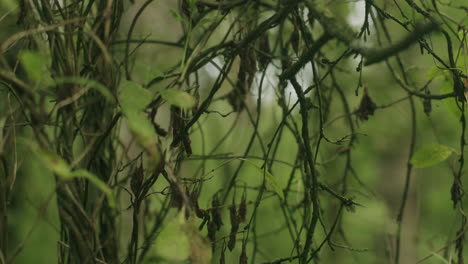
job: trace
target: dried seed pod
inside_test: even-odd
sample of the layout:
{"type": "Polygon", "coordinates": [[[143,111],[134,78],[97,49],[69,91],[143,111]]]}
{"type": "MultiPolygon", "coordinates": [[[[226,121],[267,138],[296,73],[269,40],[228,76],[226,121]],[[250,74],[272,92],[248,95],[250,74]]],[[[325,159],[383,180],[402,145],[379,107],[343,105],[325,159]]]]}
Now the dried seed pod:
{"type": "Polygon", "coordinates": [[[228,96],[228,101],[231,105],[235,111],[240,112],[244,107],[244,101],[249,91],[254,79],[255,75],[257,71],[256,60],[256,52],[252,49],[247,49],[242,51],[239,55],[240,59],[239,70],[236,85],[233,91],[230,92],[228,96]]]}
{"type": "Polygon", "coordinates": [[[360,105],[356,113],[358,117],[362,120],[368,120],[369,115],[373,115],[377,107],[376,105],[368,94],[367,88],[364,89],[364,94],[361,100],[360,105]]]}
{"type": "Polygon", "coordinates": [[[237,211],[235,206],[230,206],[230,210],[229,208],[230,213],[230,217],[231,225],[234,226],[238,226],[239,222],[239,218],[237,214],[237,211]]]}
{"type": "Polygon", "coordinates": [[[463,191],[460,187],[460,185],[457,179],[456,178],[451,188],[451,199],[453,203],[454,208],[456,208],[456,206],[460,201],[463,195],[463,191]]]}
{"type": "Polygon", "coordinates": [[[223,248],[221,251],[220,258],[220,262],[218,263],[222,264],[225,264],[225,252],[226,248],[224,245],[223,248]]]}
{"type": "Polygon", "coordinates": [[[217,196],[215,195],[213,198],[212,202],[212,206],[211,215],[214,223],[216,224],[217,230],[219,230],[223,224],[223,223],[219,207],[220,205],[220,203],[217,196]]]}
{"type": "Polygon", "coordinates": [[[454,88],[453,90],[459,101],[462,102],[462,101],[466,102],[467,98],[466,97],[465,80],[462,82],[460,78],[454,78],[454,88]]]}
{"type": "Polygon", "coordinates": [[[295,26],[290,38],[290,42],[293,49],[297,56],[299,49],[300,36],[298,28],[295,26]]]}
{"type": "Polygon", "coordinates": [[[189,200],[190,198],[190,202],[194,210],[197,217],[201,219],[203,219],[205,214],[204,210],[199,207],[198,199],[198,195],[197,191],[194,190],[191,194],[189,200]]]}
{"type": "Polygon", "coordinates": [[[171,193],[171,197],[170,206],[176,208],[181,209],[183,204],[183,194],[177,184],[173,182],[171,183],[170,184],[171,193]]]}
{"type": "Polygon", "coordinates": [[[165,129],[161,128],[156,122],[153,122],[153,127],[154,127],[157,134],[162,137],[166,137],[168,133],[165,129]]]}
{"type": "Polygon", "coordinates": [[[203,219],[203,220],[201,224],[199,225],[198,229],[199,231],[203,230],[204,227],[206,223],[210,220],[209,216],[208,216],[204,218],[203,219]]]}
{"type": "Polygon", "coordinates": [[[245,222],[246,220],[247,209],[247,205],[245,197],[244,196],[239,206],[239,218],[240,222],[245,222]]]}
{"type": "Polygon", "coordinates": [[[236,234],[234,233],[235,234],[231,234],[230,237],[228,244],[228,247],[231,252],[235,247],[236,239],[236,234]]]}
{"type": "Polygon", "coordinates": [[[463,81],[464,86],[464,90],[465,100],[468,100],[468,78],[464,78],[463,81]]]}
{"type": "Polygon", "coordinates": [[[216,225],[213,220],[208,220],[208,226],[207,224],[208,233],[208,237],[213,243],[216,239],[216,225]]]}
{"type": "Polygon", "coordinates": [[[268,36],[266,33],[262,35],[259,40],[259,51],[257,54],[258,63],[260,68],[260,70],[262,70],[266,68],[270,60],[270,56],[271,50],[269,44],[268,36]]]}
{"type": "Polygon", "coordinates": [[[141,191],[142,184],[144,179],[144,173],[143,166],[141,165],[139,166],[138,166],[132,174],[131,177],[130,182],[130,186],[132,191],[135,196],[138,196],[141,191]]]}
{"type": "MultiPolygon", "coordinates": [[[[425,98],[423,101],[423,107],[425,114],[429,115],[431,113],[432,109],[431,99],[429,98],[425,98]]],[[[429,95],[430,95],[430,91],[428,90],[426,90],[426,94],[429,95]]]]}
{"type": "Polygon", "coordinates": [[[187,18],[189,18],[191,15],[189,3],[188,4],[187,0],[182,0],[180,4],[181,13],[187,18]]]}
{"type": "Polygon", "coordinates": [[[239,264],[247,264],[248,262],[248,260],[246,250],[246,245],[245,241],[243,241],[242,246],[242,250],[239,260],[239,264]]]}
{"type": "Polygon", "coordinates": [[[235,247],[236,240],[236,236],[239,226],[239,219],[236,211],[236,207],[231,205],[230,210],[231,229],[231,233],[230,238],[228,243],[228,247],[231,252],[235,247]]]}
{"type": "Polygon", "coordinates": [[[191,143],[188,131],[185,131],[185,114],[180,108],[173,106],[171,108],[171,119],[172,133],[174,137],[174,139],[171,144],[171,148],[175,148],[179,146],[180,142],[182,141],[182,142],[184,149],[188,156],[192,155],[191,143]]]}
{"type": "Polygon", "coordinates": [[[26,0],[19,0],[19,8],[18,17],[16,23],[18,25],[20,25],[24,23],[25,18],[27,14],[27,11],[26,0]]]}

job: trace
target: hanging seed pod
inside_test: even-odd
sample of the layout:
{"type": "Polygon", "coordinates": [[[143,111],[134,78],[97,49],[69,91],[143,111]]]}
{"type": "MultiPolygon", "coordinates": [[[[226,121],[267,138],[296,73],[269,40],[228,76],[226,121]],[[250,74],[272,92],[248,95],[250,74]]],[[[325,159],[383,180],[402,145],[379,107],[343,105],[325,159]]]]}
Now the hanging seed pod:
{"type": "Polygon", "coordinates": [[[457,97],[458,100],[462,102],[462,101],[467,102],[466,93],[464,81],[462,83],[461,78],[458,77],[454,78],[454,92],[457,97]]]}
{"type": "Polygon", "coordinates": [[[455,179],[453,184],[451,188],[451,199],[453,203],[454,208],[456,208],[456,206],[461,199],[463,195],[463,191],[460,187],[460,184],[459,184],[457,179],[455,179]]]}
{"type": "Polygon", "coordinates": [[[231,233],[230,238],[228,243],[228,247],[231,252],[235,247],[236,240],[236,236],[239,226],[239,219],[237,215],[236,208],[235,206],[231,206],[230,209],[231,230],[231,233]]]}
{"type": "Polygon", "coordinates": [[[219,230],[223,224],[222,218],[221,215],[220,208],[219,208],[221,204],[220,203],[217,196],[216,195],[213,197],[212,204],[213,209],[212,207],[211,213],[213,221],[216,225],[217,230],[219,230]]]}
{"type": "Polygon", "coordinates": [[[26,5],[26,0],[19,0],[19,9],[18,16],[16,24],[19,25],[24,23],[25,18],[27,14],[26,5]]]}
{"type": "Polygon", "coordinates": [[[247,209],[247,205],[246,201],[245,196],[244,196],[239,206],[239,218],[240,222],[241,222],[245,223],[246,219],[247,209]]]}
{"type": "Polygon", "coordinates": [[[248,262],[248,260],[246,250],[246,244],[245,240],[243,240],[242,245],[242,250],[239,260],[239,264],[247,264],[248,262]]]}
{"type": "Polygon", "coordinates": [[[231,252],[233,252],[231,251],[235,248],[236,238],[236,234],[231,234],[230,237],[228,244],[228,247],[231,252]]]}
{"type": "Polygon", "coordinates": [[[205,217],[204,217],[202,222],[199,226],[198,229],[199,231],[203,230],[204,227],[209,220],[210,220],[209,215],[205,215],[205,217]]]}
{"type": "MultiPolygon", "coordinates": [[[[425,114],[429,115],[431,113],[432,109],[431,99],[429,98],[425,98],[423,101],[423,107],[425,114]]],[[[426,90],[426,94],[429,95],[430,95],[430,91],[428,90],[426,90]]]]}
{"type": "Polygon", "coordinates": [[[296,55],[298,54],[299,50],[300,35],[297,26],[294,26],[294,29],[291,35],[290,40],[291,45],[296,55]]]}
{"type": "Polygon", "coordinates": [[[185,16],[183,17],[189,18],[191,15],[190,8],[189,4],[187,0],[182,0],[180,4],[181,13],[185,16]]]}
{"type": "Polygon", "coordinates": [[[254,49],[253,48],[249,48],[246,53],[244,59],[244,65],[242,66],[246,67],[248,75],[247,86],[248,84],[248,89],[249,91],[252,84],[256,74],[258,70],[257,65],[256,53],[254,49]]]}
{"type": "Polygon", "coordinates": [[[377,107],[376,105],[368,94],[367,88],[364,89],[364,94],[361,100],[360,105],[356,113],[360,120],[368,120],[369,115],[373,115],[377,107]]]}
{"type": "Polygon", "coordinates": [[[198,201],[198,193],[195,189],[189,196],[189,200],[192,207],[195,212],[196,216],[201,219],[205,218],[204,217],[204,210],[200,209],[198,201]]]}
{"type": "Polygon", "coordinates": [[[142,165],[139,165],[132,174],[131,177],[130,182],[130,186],[133,193],[136,197],[138,196],[141,190],[142,185],[144,178],[144,171],[142,165]]]}
{"type": "Polygon", "coordinates": [[[184,115],[183,111],[180,108],[172,106],[171,109],[171,119],[172,133],[174,137],[174,139],[172,143],[171,144],[171,148],[175,148],[179,146],[181,140],[183,145],[184,149],[189,157],[192,153],[191,142],[189,136],[188,131],[184,132],[185,128],[185,124],[184,115]]]}
{"type": "Polygon", "coordinates": [[[464,78],[463,82],[464,86],[464,91],[465,101],[467,101],[468,99],[468,78],[464,78]]]}
{"type": "Polygon", "coordinates": [[[220,258],[220,262],[218,263],[222,264],[225,264],[225,252],[226,248],[224,245],[221,251],[220,258]]]}
{"type": "Polygon", "coordinates": [[[260,70],[264,70],[267,66],[270,60],[270,55],[271,51],[270,49],[268,36],[265,32],[259,39],[259,52],[257,52],[257,58],[260,70]]]}
{"type": "Polygon", "coordinates": [[[208,226],[207,224],[208,233],[208,237],[212,243],[213,242],[216,240],[216,225],[212,219],[208,220],[208,226]]]}
{"type": "Polygon", "coordinates": [[[239,55],[240,59],[239,70],[236,85],[233,90],[229,93],[228,97],[228,101],[236,112],[239,112],[243,110],[245,104],[244,102],[247,95],[254,80],[257,71],[256,60],[256,53],[253,49],[249,48],[242,51],[239,55]]]}
{"type": "Polygon", "coordinates": [[[166,137],[168,133],[165,129],[161,128],[156,122],[153,122],[153,127],[154,127],[157,134],[162,137],[166,137]]]}
{"type": "Polygon", "coordinates": [[[180,189],[175,182],[171,182],[170,185],[171,192],[171,196],[170,205],[175,208],[181,209],[183,204],[183,194],[180,189]]]}
{"type": "Polygon", "coordinates": [[[235,206],[231,206],[229,210],[230,212],[230,218],[231,224],[232,226],[236,226],[236,230],[237,232],[237,228],[239,224],[239,218],[237,214],[237,211],[235,206]]]}

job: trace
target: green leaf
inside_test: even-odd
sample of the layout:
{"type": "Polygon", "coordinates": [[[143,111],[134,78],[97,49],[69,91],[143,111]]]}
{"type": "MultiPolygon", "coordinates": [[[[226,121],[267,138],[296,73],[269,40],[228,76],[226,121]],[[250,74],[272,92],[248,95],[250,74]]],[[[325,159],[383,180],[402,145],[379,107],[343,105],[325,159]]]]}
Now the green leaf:
{"type": "Polygon", "coordinates": [[[184,21],[183,19],[175,10],[171,9],[170,12],[174,19],[179,22],[183,23],[184,21]]]}
{"type": "MultiPolygon", "coordinates": [[[[183,261],[189,258],[191,252],[189,235],[184,229],[185,227],[183,213],[179,213],[175,218],[168,222],[168,224],[163,228],[161,232],[157,237],[155,243],[155,247],[156,255],[170,262],[171,263],[175,263],[183,261]]],[[[180,211],[184,213],[184,210],[180,211]]]]}
{"type": "Polygon", "coordinates": [[[88,171],[83,169],[80,169],[73,171],[65,160],[55,153],[50,152],[42,149],[34,142],[26,139],[22,140],[38,157],[41,162],[49,169],[58,176],[61,180],[70,180],[74,178],[84,178],[88,180],[92,183],[106,195],[110,206],[115,207],[116,203],[112,191],[112,189],[95,175],[88,171]]]}
{"type": "Polygon", "coordinates": [[[139,110],[143,110],[151,101],[152,97],[150,92],[142,87],[138,84],[134,82],[130,81],[124,81],[120,86],[119,98],[122,108],[123,112],[130,112],[139,110]]]}
{"type": "Polygon", "coordinates": [[[48,58],[44,56],[37,52],[31,51],[23,51],[19,56],[21,64],[28,76],[31,81],[36,82],[40,81],[42,79],[46,78],[50,81],[50,75],[49,77],[47,65],[48,63],[48,58]]]}
{"type": "MultiPolygon", "coordinates": [[[[460,120],[461,116],[461,112],[457,102],[458,99],[455,97],[449,97],[451,98],[447,98],[443,99],[444,104],[452,115],[454,117],[458,120],[460,120]]],[[[444,82],[442,86],[441,93],[443,94],[452,93],[453,91],[453,80],[454,79],[450,78],[444,82]]],[[[466,108],[464,110],[465,112],[465,116],[468,112],[466,108]]]]}
{"type": "Polygon", "coordinates": [[[115,102],[115,98],[108,88],[99,82],[95,80],[83,78],[84,77],[60,77],[56,79],[55,78],[54,83],[57,85],[68,83],[72,83],[92,88],[96,90],[104,96],[107,100],[111,102],[115,102]]]}
{"type": "Polygon", "coordinates": [[[27,146],[32,152],[36,154],[40,161],[42,161],[43,165],[64,180],[68,180],[72,178],[72,174],[71,169],[66,161],[56,154],[45,150],[41,149],[37,143],[28,139],[20,139],[20,142],[27,146]]]}
{"type": "Polygon", "coordinates": [[[196,4],[198,0],[189,0],[188,3],[189,3],[189,7],[192,9],[196,7],[196,4]]]}
{"type": "Polygon", "coordinates": [[[156,143],[157,135],[153,126],[151,122],[145,117],[143,113],[136,111],[130,111],[124,112],[125,118],[126,116],[128,126],[130,130],[136,138],[137,142],[143,147],[149,151],[156,143]]]}
{"type": "Polygon", "coordinates": [[[116,204],[115,198],[114,198],[112,190],[109,186],[95,175],[88,171],[83,169],[79,169],[72,172],[71,175],[74,178],[84,178],[88,180],[92,183],[106,195],[110,206],[114,208],[116,204]]]}
{"type": "Polygon", "coordinates": [[[203,264],[212,262],[212,251],[211,244],[206,237],[202,236],[197,228],[198,224],[196,224],[194,218],[185,219],[185,210],[183,209],[174,217],[173,217],[163,229],[156,239],[154,246],[155,254],[159,260],[158,263],[182,263],[203,264]]]}
{"type": "Polygon", "coordinates": [[[283,201],[284,199],[284,194],[281,187],[279,185],[272,174],[267,171],[262,169],[252,162],[248,160],[244,159],[240,159],[246,161],[247,163],[251,165],[258,170],[261,174],[265,176],[265,179],[267,183],[278,195],[283,201]]]}
{"type": "Polygon", "coordinates": [[[428,145],[424,146],[416,151],[409,162],[416,168],[423,168],[432,166],[437,164],[445,160],[455,151],[451,147],[443,145],[437,144],[428,145]]]}
{"type": "Polygon", "coordinates": [[[6,8],[10,10],[13,10],[17,8],[18,4],[15,0],[3,0],[1,1],[0,2],[0,6],[4,6],[2,7],[6,8]]]}
{"type": "Polygon", "coordinates": [[[142,79],[143,83],[147,84],[149,83],[154,79],[165,76],[164,75],[164,73],[159,70],[152,68],[154,67],[149,67],[146,65],[142,65],[142,71],[141,69],[142,75],[142,79]]]}
{"type": "Polygon", "coordinates": [[[195,106],[196,106],[197,101],[195,97],[188,93],[180,90],[172,89],[166,89],[161,91],[160,92],[160,93],[163,99],[164,99],[171,104],[182,108],[191,108],[195,106]]]}
{"type": "Polygon", "coordinates": [[[443,77],[444,75],[443,71],[436,66],[434,65],[430,67],[426,73],[426,79],[430,80],[439,77],[443,77]]]}
{"type": "Polygon", "coordinates": [[[450,264],[450,262],[448,261],[442,256],[436,252],[431,252],[432,255],[440,260],[445,264],[450,264]]]}
{"type": "Polygon", "coordinates": [[[67,162],[59,156],[53,153],[47,152],[42,150],[38,150],[37,153],[43,162],[45,166],[64,180],[69,180],[73,178],[71,170],[67,162]]]}

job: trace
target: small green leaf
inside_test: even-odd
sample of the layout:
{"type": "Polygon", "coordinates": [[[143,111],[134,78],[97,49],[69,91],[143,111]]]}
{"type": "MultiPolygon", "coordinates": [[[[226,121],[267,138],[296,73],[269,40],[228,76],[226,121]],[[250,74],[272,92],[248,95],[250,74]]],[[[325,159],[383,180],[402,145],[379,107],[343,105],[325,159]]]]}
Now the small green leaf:
{"type": "Polygon", "coordinates": [[[83,169],[74,170],[71,174],[72,177],[77,178],[84,178],[88,180],[92,183],[105,194],[111,207],[115,207],[116,203],[112,190],[109,186],[95,175],[88,171],[83,169]]]}
{"type": "Polygon", "coordinates": [[[22,66],[28,75],[29,79],[34,82],[37,82],[44,78],[50,77],[48,74],[47,62],[50,61],[46,57],[37,52],[31,51],[23,51],[20,55],[20,61],[22,66]]]}
{"type": "Polygon", "coordinates": [[[183,213],[179,213],[175,218],[168,222],[168,223],[162,230],[158,236],[155,242],[155,250],[156,255],[171,263],[177,263],[185,260],[189,258],[191,253],[190,240],[189,234],[184,230],[185,228],[183,213]]]}
{"type": "Polygon", "coordinates": [[[36,154],[39,159],[45,166],[47,168],[64,180],[68,180],[72,178],[72,174],[71,169],[66,161],[56,154],[51,152],[46,151],[41,149],[37,143],[28,139],[23,138],[19,141],[27,146],[32,152],[36,154]]]}
{"type": "Polygon", "coordinates": [[[443,71],[436,66],[434,65],[431,67],[430,67],[426,73],[426,79],[430,80],[439,77],[443,77],[444,75],[443,71]]]}
{"type": "Polygon", "coordinates": [[[15,0],[2,0],[1,2],[0,0],[0,5],[5,8],[10,9],[8,10],[13,10],[17,8],[18,4],[15,0]]]}
{"type": "Polygon", "coordinates": [[[73,178],[71,170],[67,162],[56,154],[47,152],[42,150],[38,150],[37,153],[47,168],[48,168],[57,175],[64,180],[69,180],[73,178]]]}
{"type": "Polygon", "coordinates": [[[182,108],[191,108],[195,106],[196,106],[197,101],[195,97],[188,93],[180,90],[172,89],[166,89],[161,91],[160,92],[160,93],[163,99],[164,99],[171,104],[182,108]]]}
{"type": "Polygon", "coordinates": [[[144,69],[142,71],[142,77],[143,83],[147,84],[151,82],[153,80],[157,78],[160,78],[164,76],[164,73],[152,67],[148,67],[147,65],[143,65],[144,69]]]}
{"type": "Polygon", "coordinates": [[[84,178],[88,180],[92,183],[106,195],[110,206],[114,208],[116,203],[111,189],[108,185],[101,180],[95,175],[88,171],[83,169],[80,169],[73,171],[72,170],[67,162],[57,154],[42,149],[34,142],[26,139],[22,141],[38,156],[39,160],[43,162],[44,165],[54,173],[62,180],[70,180],[74,178],[84,178]]]}
{"type": "Polygon", "coordinates": [[[189,7],[192,9],[196,7],[196,4],[198,0],[189,0],[188,3],[189,3],[189,7]]]}
{"type": "Polygon", "coordinates": [[[196,222],[193,218],[185,219],[185,210],[181,210],[178,214],[168,221],[168,223],[162,230],[156,239],[153,248],[158,261],[157,263],[169,263],[173,264],[178,263],[190,263],[197,264],[212,263],[212,247],[210,241],[205,236],[201,235],[196,222]]]}
{"type": "Polygon", "coordinates": [[[124,81],[120,86],[119,98],[122,108],[123,112],[129,112],[133,111],[142,110],[151,102],[152,97],[149,91],[145,89],[138,84],[134,82],[130,81],[124,81]]]}
{"type": "MultiPolygon", "coordinates": [[[[447,108],[452,115],[454,117],[458,120],[460,120],[461,116],[461,112],[457,102],[458,99],[454,97],[449,97],[442,100],[447,108]]],[[[453,80],[454,79],[450,78],[446,80],[445,80],[442,86],[441,93],[443,94],[452,93],[454,89],[453,86],[453,80]]],[[[464,108],[465,114],[468,114],[468,112],[466,108],[465,109],[464,108]]]]}
{"type": "Polygon", "coordinates": [[[272,174],[267,171],[262,169],[252,162],[248,160],[244,159],[240,159],[245,161],[249,164],[256,168],[261,174],[265,176],[265,179],[267,183],[278,195],[283,201],[284,199],[284,194],[281,187],[279,185],[272,174]]]}
{"type": "Polygon", "coordinates": [[[107,100],[111,102],[115,102],[115,98],[106,86],[97,81],[80,77],[60,77],[56,79],[55,78],[54,82],[57,86],[58,85],[66,83],[72,83],[92,88],[96,90],[104,96],[107,100]]]}
{"type": "Polygon", "coordinates": [[[179,22],[183,23],[184,21],[183,19],[175,10],[171,9],[170,12],[174,19],[179,22]]]}
{"type": "Polygon", "coordinates": [[[135,136],[138,143],[143,147],[148,150],[152,149],[156,144],[157,135],[153,126],[151,122],[145,117],[143,113],[136,111],[130,111],[124,112],[125,118],[126,116],[128,126],[130,130],[135,136]]]}
{"type": "Polygon", "coordinates": [[[450,264],[450,262],[448,261],[442,256],[436,252],[431,252],[432,255],[440,260],[445,264],[450,264]]]}
{"type": "Polygon", "coordinates": [[[437,144],[428,145],[424,146],[416,151],[409,162],[416,168],[423,168],[432,166],[437,164],[447,159],[454,151],[451,147],[443,145],[437,144]]]}

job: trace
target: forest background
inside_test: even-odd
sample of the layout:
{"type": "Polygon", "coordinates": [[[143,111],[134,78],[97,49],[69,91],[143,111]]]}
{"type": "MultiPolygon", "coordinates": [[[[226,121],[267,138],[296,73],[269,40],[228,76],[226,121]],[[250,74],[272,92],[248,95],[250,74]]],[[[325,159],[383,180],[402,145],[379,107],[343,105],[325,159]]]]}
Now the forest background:
{"type": "Polygon", "coordinates": [[[468,6],[465,0],[373,0],[351,1],[315,0],[264,1],[225,0],[135,1],[103,0],[1,0],[0,11],[0,263],[454,263],[464,264],[466,220],[464,205],[466,114],[466,90],[468,86],[468,6]]]}

